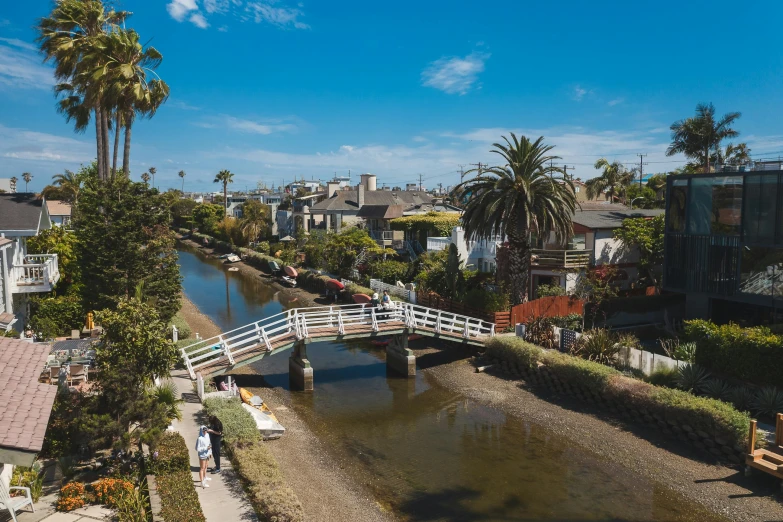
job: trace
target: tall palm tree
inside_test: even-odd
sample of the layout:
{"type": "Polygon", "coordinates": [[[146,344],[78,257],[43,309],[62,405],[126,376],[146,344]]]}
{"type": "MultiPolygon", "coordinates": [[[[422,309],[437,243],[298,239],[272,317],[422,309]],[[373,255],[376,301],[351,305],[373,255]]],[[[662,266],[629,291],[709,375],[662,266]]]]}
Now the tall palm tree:
{"type": "Polygon", "coordinates": [[[75,205],[77,202],[79,193],[81,189],[83,181],[80,175],[66,169],[63,174],[56,174],[52,177],[54,185],[60,188],[63,193],[69,195],[69,201],[75,205]]]}
{"type": "Polygon", "coordinates": [[[178,175],[182,180],[182,192],[184,195],[184,179],[186,175],[186,173],[184,170],[180,170],[178,174],[178,175]]]}
{"type": "Polygon", "coordinates": [[[595,199],[600,194],[605,192],[608,194],[610,201],[614,202],[614,196],[624,191],[633,180],[633,172],[626,170],[622,163],[615,161],[610,163],[606,158],[600,158],[594,165],[595,169],[603,169],[600,176],[589,180],[585,182],[586,188],[586,194],[589,200],[595,199]]]}
{"type": "Polygon", "coordinates": [[[509,245],[510,287],[512,304],[517,304],[527,300],[529,284],[530,247],[530,235],[535,231],[541,238],[553,232],[559,242],[567,240],[572,234],[572,219],[576,206],[575,192],[572,182],[565,177],[563,169],[551,165],[550,161],[561,158],[547,154],[554,148],[543,144],[543,137],[539,137],[534,143],[522,135],[519,140],[512,132],[510,140],[504,136],[505,144],[494,144],[492,152],[501,156],[503,164],[481,170],[476,177],[459,184],[458,189],[464,194],[470,194],[462,219],[468,239],[484,239],[496,236],[507,237],[509,245]]]}
{"type": "Polygon", "coordinates": [[[149,186],[150,174],[146,172],[143,172],[141,176],[142,181],[146,184],[145,185],[149,186]]]}
{"type": "Polygon", "coordinates": [[[223,187],[224,199],[224,205],[225,213],[227,216],[227,207],[228,209],[227,200],[227,185],[233,182],[233,178],[234,174],[227,170],[221,170],[216,176],[213,182],[218,183],[222,183],[223,187]]]}
{"type": "Polygon", "coordinates": [[[703,172],[710,173],[711,154],[719,149],[723,140],[738,136],[739,132],[732,128],[732,124],[742,115],[738,112],[732,112],[725,114],[721,119],[716,119],[715,108],[712,103],[706,104],[699,103],[696,108],[696,113],[694,117],[676,121],[671,126],[671,143],[666,152],[669,157],[681,153],[687,157],[697,159],[703,166],[703,172]]]}
{"type": "Polygon", "coordinates": [[[16,186],[18,182],[18,178],[14,176],[10,178],[11,187],[10,187],[12,192],[16,192],[16,186]]]}
{"type": "Polygon", "coordinates": [[[149,170],[149,173],[152,177],[153,188],[155,188],[155,175],[157,171],[158,170],[154,167],[151,167],[147,170],[149,170]]]}
{"type": "Polygon", "coordinates": [[[29,183],[32,179],[33,176],[30,172],[26,172],[22,174],[22,179],[24,180],[25,184],[25,193],[29,192],[28,191],[28,185],[29,183]]]}
{"type": "Polygon", "coordinates": [[[250,242],[256,241],[262,232],[267,228],[269,220],[268,209],[265,205],[255,200],[249,199],[242,205],[242,219],[240,225],[242,232],[246,239],[250,242]]]}
{"type": "Polygon", "coordinates": [[[750,154],[751,150],[745,142],[735,145],[731,143],[726,145],[725,149],[718,147],[716,152],[712,156],[711,162],[727,165],[747,165],[751,160],[750,154]]]}

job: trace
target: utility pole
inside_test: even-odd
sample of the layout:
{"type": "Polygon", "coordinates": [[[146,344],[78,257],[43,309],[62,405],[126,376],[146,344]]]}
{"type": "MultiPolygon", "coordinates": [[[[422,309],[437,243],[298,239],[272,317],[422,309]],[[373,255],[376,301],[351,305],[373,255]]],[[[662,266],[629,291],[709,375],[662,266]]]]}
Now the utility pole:
{"type": "Polygon", "coordinates": [[[464,178],[464,166],[463,164],[459,164],[460,179],[460,183],[462,183],[464,178]]]}
{"type": "Polygon", "coordinates": [[[643,166],[648,164],[643,161],[643,158],[647,156],[647,154],[643,154],[639,153],[641,154],[637,154],[640,158],[640,174],[639,185],[640,189],[642,188],[643,170],[643,166]]]}
{"type": "Polygon", "coordinates": [[[476,177],[480,177],[482,174],[482,168],[486,167],[488,165],[483,164],[480,162],[476,164],[468,164],[474,166],[478,167],[477,168],[477,171],[478,173],[476,177]]]}
{"type": "Polygon", "coordinates": [[[568,170],[575,170],[575,167],[569,167],[566,165],[563,166],[564,175],[564,179],[567,180],[568,180],[568,170]]]}
{"type": "Polygon", "coordinates": [[[420,172],[418,175],[419,177],[419,191],[422,191],[422,184],[423,176],[420,172]]]}

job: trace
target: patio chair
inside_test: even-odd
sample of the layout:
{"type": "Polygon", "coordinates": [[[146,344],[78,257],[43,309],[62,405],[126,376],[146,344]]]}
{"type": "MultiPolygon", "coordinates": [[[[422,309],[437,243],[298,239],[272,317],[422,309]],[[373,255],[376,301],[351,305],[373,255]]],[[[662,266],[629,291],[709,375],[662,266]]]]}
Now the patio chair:
{"type": "Polygon", "coordinates": [[[50,366],[49,371],[50,371],[49,380],[49,384],[56,384],[58,381],[60,369],[60,366],[50,366]]]}
{"type": "Polygon", "coordinates": [[[87,380],[87,369],[85,365],[81,364],[72,364],[70,367],[69,381],[71,386],[75,382],[83,382],[87,380]]]}
{"type": "Polygon", "coordinates": [[[2,482],[0,482],[0,510],[4,510],[9,511],[14,522],[17,522],[16,512],[29,505],[33,513],[35,512],[30,488],[26,487],[10,486],[7,490],[2,482]],[[24,496],[16,496],[12,497],[9,492],[13,490],[19,490],[24,492],[24,496]]]}

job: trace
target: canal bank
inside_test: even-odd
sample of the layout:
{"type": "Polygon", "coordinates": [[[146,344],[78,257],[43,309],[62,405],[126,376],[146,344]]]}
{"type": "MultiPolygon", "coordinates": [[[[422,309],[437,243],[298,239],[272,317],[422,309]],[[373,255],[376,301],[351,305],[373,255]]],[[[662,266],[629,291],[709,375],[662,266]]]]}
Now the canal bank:
{"type": "MultiPolygon", "coordinates": [[[[264,360],[243,371],[262,375],[240,377],[240,383],[255,388],[272,403],[285,406],[312,438],[304,443],[318,447],[316,459],[325,459],[324,470],[341,466],[352,483],[372,492],[376,502],[407,520],[619,519],[624,520],[721,520],[717,512],[732,520],[783,520],[783,513],[774,497],[776,487],[756,478],[747,480],[737,470],[704,464],[690,458],[685,449],[643,433],[644,439],[624,427],[584,411],[583,405],[562,403],[532,393],[501,376],[474,373],[467,354],[454,347],[428,346],[421,341],[414,344],[420,369],[417,379],[407,380],[385,374],[384,352],[362,343],[316,343],[308,352],[315,371],[315,393],[290,392],[287,385],[287,358],[284,354],[264,360]]],[[[210,275],[226,281],[225,313],[216,303],[215,282],[208,284],[212,291],[199,290],[201,301],[218,323],[237,326],[261,316],[239,309],[259,307],[263,290],[236,291],[229,283],[252,286],[259,276],[221,274],[214,263],[210,275]]],[[[295,451],[303,443],[291,437],[294,452],[277,457],[287,476],[297,477],[311,459],[297,457],[295,451]]],[[[185,290],[201,281],[192,276],[202,268],[189,266],[185,290]]]]}

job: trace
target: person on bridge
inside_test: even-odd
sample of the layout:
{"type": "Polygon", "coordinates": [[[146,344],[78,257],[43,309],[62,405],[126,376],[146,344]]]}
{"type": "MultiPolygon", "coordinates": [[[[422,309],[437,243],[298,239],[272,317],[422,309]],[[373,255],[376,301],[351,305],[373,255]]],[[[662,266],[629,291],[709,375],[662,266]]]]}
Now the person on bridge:
{"type": "Polygon", "coordinates": [[[393,305],[390,296],[388,292],[388,290],[384,290],[383,295],[383,297],[381,301],[382,307],[386,310],[391,309],[393,305]]]}
{"type": "Polygon", "coordinates": [[[376,292],[372,294],[371,305],[374,309],[378,307],[380,303],[379,294],[376,292]]]}

